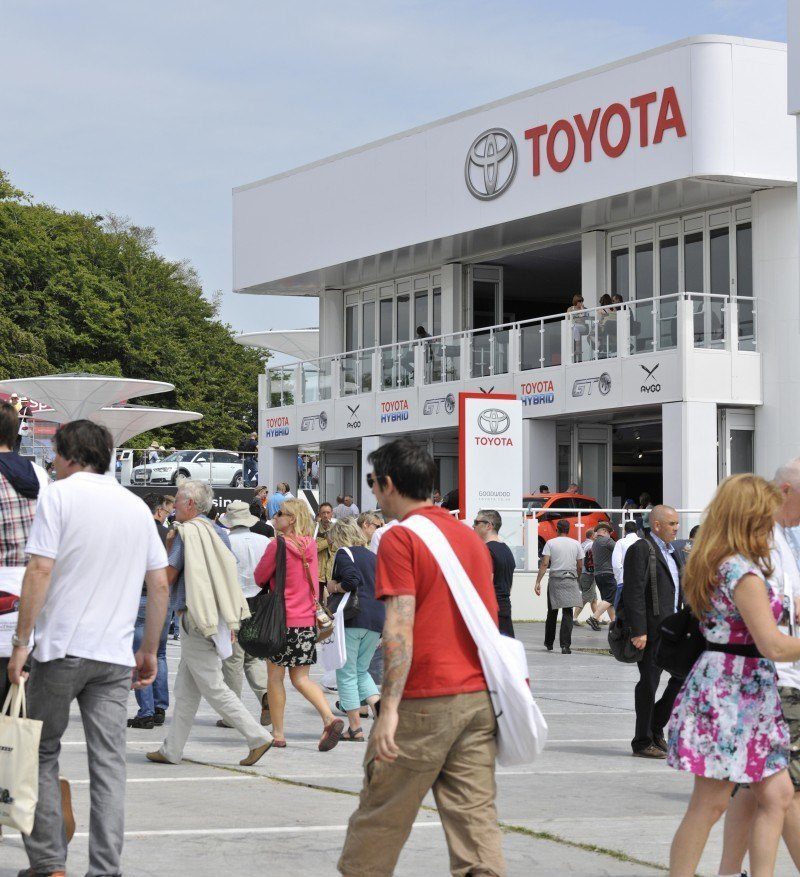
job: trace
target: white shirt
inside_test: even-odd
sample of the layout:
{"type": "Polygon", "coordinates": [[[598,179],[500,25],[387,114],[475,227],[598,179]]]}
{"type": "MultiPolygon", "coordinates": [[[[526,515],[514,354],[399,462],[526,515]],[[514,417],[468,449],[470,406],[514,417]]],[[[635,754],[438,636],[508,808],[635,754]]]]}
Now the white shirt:
{"type": "Polygon", "coordinates": [[[571,572],[577,575],[577,561],[584,559],[584,552],[579,542],[567,536],[559,536],[547,541],[543,550],[543,556],[550,557],[549,568],[551,572],[571,572]]]}
{"type": "Polygon", "coordinates": [[[229,533],[231,549],[236,558],[239,583],[246,598],[255,596],[262,591],[255,583],[254,576],[254,570],[272,539],[261,534],[254,533],[245,527],[234,527],[229,533]]]}
{"type": "MultiPolygon", "coordinates": [[[[793,550],[784,530],[780,525],[775,525],[773,532],[773,548],[771,552],[771,564],[774,570],[773,581],[777,584],[779,592],[783,593],[788,599],[790,606],[790,617],[794,620],[795,635],[798,635],[797,622],[794,613],[794,599],[800,596],[800,571],[796,554],[793,550]]],[[[800,662],[795,663],[775,662],[779,686],[800,689],[800,662]]],[[[790,630],[786,627],[780,627],[781,631],[788,635],[790,630]]]]}
{"type": "Polygon", "coordinates": [[[629,547],[641,537],[635,532],[626,535],[616,543],[612,555],[612,567],[617,584],[621,585],[623,582],[624,557],[629,547]]]}
{"type": "Polygon", "coordinates": [[[70,655],[123,666],[133,666],[132,641],[145,572],[167,567],[167,555],[148,508],[141,499],[120,485],[112,476],[81,472],[50,485],[41,496],[26,547],[26,553],[55,559],[50,587],[34,630],[35,658],[43,663],[70,655]]]}
{"type": "Polygon", "coordinates": [[[385,533],[387,531],[400,522],[396,519],[392,519],[381,527],[375,530],[371,538],[370,545],[370,550],[377,555],[380,541],[385,533]]]}

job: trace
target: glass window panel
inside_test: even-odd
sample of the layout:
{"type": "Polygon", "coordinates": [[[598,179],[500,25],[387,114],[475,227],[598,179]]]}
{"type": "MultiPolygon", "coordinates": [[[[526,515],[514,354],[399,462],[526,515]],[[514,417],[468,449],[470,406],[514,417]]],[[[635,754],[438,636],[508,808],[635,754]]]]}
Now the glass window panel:
{"type": "Polygon", "coordinates": [[[363,308],[362,347],[367,349],[375,346],[375,302],[365,302],[363,308]]]}
{"type": "Polygon", "coordinates": [[[730,429],[730,436],[729,475],[754,472],[754,432],[750,430],[744,430],[730,429]]]}
{"type": "Polygon", "coordinates": [[[753,296],[752,259],[752,231],[750,222],[736,227],[736,254],[737,276],[737,294],[743,296],[753,296]]]}
{"type": "Polygon", "coordinates": [[[393,299],[382,299],[380,302],[380,345],[392,344],[393,339],[393,329],[392,325],[393,303],[393,299]]]}
{"type": "Polygon", "coordinates": [[[703,271],[703,236],[701,232],[685,235],[684,242],[684,291],[691,292],[704,292],[703,271]]]}
{"type": "Polygon", "coordinates": [[[497,300],[499,292],[499,284],[493,281],[473,281],[473,328],[489,327],[497,324],[497,300]]]}
{"type": "Polygon", "coordinates": [[[433,303],[432,325],[431,334],[438,337],[442,332],[441,297],[441,290],[438,288],[434,288],[433,293],[433,303]]]}
{"type": "Polygon", "coordinates": [[[607,445],[598,443],[585,443],[581,442],[578,449],[579,453],[579,481],[585,494],[596,497],[602,502],[606,501],[608,478],[607,445]]]}
{"type": "Polygon", "coordinates": [[[744,351],[756,351],[756,328],[754,300],[751,298],[739,298],[738,303],[738,349],[744,351]]]}
{"type": "Polygon", "coordinates": [[[727,228],[711,230],[710,235],[710,290],[712,294],[730,295],[729,236],[729,232],[727,228]]]}
{"type": "Polygon", "coordinates": [[[629,253],[627,249],[615,250],[611,252],[611,294],[618,294],[622,296],[624,300],[627,300],[629,295],[629,253]]]}
{"type": "Polygon", "coordinates": [[[635,287],[637,299],[649,298],[653,296],[653,248],[652,243],[637,245],[635,249],[635,287]]]}
{"type": "Polygon", "coordinates": [[[659,254],[660,258],[659,273],[659,295],[662,296],[677,293],[679,284],[678,275],[678,238],[659,241],[659,254]]]}
{"type": "Polygon", "coordinates": [[[358,348],[358,310],[356,305],[346,307],[345,322],[345,351],[351,351],[358,348]]]}
{"type": "Polygon", "coordinates": [[[430,331],[428,315],[428,292],[416,293],[414,299],[414,324],[415,336],[418,328],[422,328],[427,335],[435,334],[430,331]]]}
{"type": "Polygon", "coordinates": [[[396,330],[397,334],[396,339],[399,342],[409,341],[410,335],[410,299],[409,295],[402,295],[397,297],[396,302],[397,326],[396,330]]]}

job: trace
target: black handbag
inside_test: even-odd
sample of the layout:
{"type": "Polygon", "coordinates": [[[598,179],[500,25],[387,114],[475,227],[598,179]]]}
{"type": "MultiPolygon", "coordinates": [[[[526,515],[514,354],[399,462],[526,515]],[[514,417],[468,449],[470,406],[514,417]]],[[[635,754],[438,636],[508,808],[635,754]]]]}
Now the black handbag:
{"type": "Polygon", "coordinates": [[[656,665],[681,680],[687,676],[697,660],[706,648],[706,641],[700,629],[699,621],[688,606],[684,606],[682,609],[659,622],[655,659],[656,665]]]}
{"type": "MultiPolygon", "coordinates": [[[[609,649],[615,659],[623,663],[637,663],[641,661],[645,650],[637,648],[633,645],[631,628],[625,617],[624,606],[624,587],[617,605],[615,619],[609,626],[608,633],[608,639],[609,649]]],[[[659,614],[659,606],[657,586],[657,573],[655,551],[653,544],[649,543],[648,571],[654,614],[659,614]]]]}
{"type": "MultiPolygon", "coordinates": [[[[352,621],[360,613],[360,605],[359,596],[357,591],[349,592],[349,599],[343,611],[343,617],[345,621],[352,621]]],[[[326,606],[331,613],[335,614],[345,595],[344,593],[329,595],[326,606]]],[[[338,550],[345,551],[354,564],[354,559],[350,550],[346,547],[338,550]]]]}
{"type": "Polygon", "coordinates": [[[277,536],[275,580],[275,588],[270,591],[264,590],[248,602],[251,607],[251,616],[243,621],[238,632],[238,641],[244,652],[256,658],[265,659],[285,651],[287,640],[285,599],[286,559],[286,545],[283,537],[277,536]]]}

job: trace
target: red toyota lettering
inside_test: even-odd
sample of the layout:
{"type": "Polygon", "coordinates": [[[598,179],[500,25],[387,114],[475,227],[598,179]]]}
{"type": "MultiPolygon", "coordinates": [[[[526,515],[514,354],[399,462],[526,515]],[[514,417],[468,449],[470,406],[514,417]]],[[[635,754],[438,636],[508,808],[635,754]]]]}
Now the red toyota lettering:
{"type": "Polygon", "coordinates": [[[537,177],[540,173],[540,165],[539,142],[541,137],[548,131],[548,125],[539,125],[525,131],[525,138],[532,141],[532,175],[537,177]]]}
{"type": "Polygon", "coordinates": [[[651,103],[655,103],[657,99],[657,92],[651,92],[646,94],[640,95],[631,99],[630,104],[632,109],[639,109],[639,140],[641,148],[648,146],[648,135],[649,131],[648,122],[648,107],[651,103]]]}
{"type": "Polygon", "coordinates": [[[574,130],[569,122],[565,119],[561,119],[554,123],[549,132],[547,139],[546,149],[548,162],[551,168],[556,172],[561,173],[568,169],[574,157],[576,143],[574,130]],[[566,136],[566,141],[567,145],[566,152],[563,158],[559,160],[556,156],[555,149],[555,140],[562,131],[566,136]]]}
{"type": "Polygon", "coordinates": [[[678,137],[686,136],[686,130],[674,86],[665,88],[662,98],[653,139],[653,143],[657,144],[661,142],[666,131],[670,128],[674,128],[678,137]]]}
{"type": "Polygon", "coordinates": [[[588,127],[581,114],[575,115],[574,120],[583,143],[584,151],[584,162],[587,163],[592,160],[592,141],[602,108],[598,107],[593,110],[589,120],[588,127]]]}
{"type": "Polygon", "coordinates": [[[608,157],[615,158],[620,156],[626,149],[630,138],[631,128],[630,116],[626,107],[619,103],[613,103],[604,111],[600,123],[600,143],[604,152],[608,157]],[[619,116],[622,127],[621,137],[616,145],[611,144],[609,138],[609,125],[614,116],[619,116]]]}

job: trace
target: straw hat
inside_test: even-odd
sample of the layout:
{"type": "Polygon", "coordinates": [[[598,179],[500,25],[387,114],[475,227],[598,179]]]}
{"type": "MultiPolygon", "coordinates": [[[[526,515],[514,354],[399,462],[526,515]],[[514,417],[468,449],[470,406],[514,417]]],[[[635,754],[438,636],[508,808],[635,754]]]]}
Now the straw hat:
{"type": "Polygon", "coordinates": [[[159,450],[159,445],[157,441],[153,441],[152,443],[151,441],[150,449],[157,450],[159,450]]]}
{"type": "Polygon", "coordinates": [[[248,503],[240,500],[233,500],[227,507],[225,513],[220,516],[219,520],[226,528],[241,527],[245,527],[249,528],[256,524],[259,519],[250,513],[248,503]]]}

